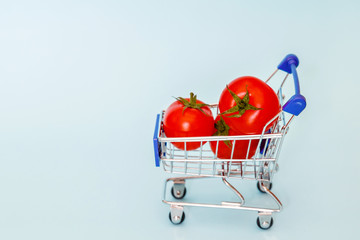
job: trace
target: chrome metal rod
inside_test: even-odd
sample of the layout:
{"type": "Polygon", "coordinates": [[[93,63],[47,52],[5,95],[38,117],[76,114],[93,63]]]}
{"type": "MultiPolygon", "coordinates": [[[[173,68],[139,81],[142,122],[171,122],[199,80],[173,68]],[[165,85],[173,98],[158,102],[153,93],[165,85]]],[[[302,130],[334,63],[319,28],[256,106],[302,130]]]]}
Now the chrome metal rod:
{"type": "Polygon", "coordinates": [[[277,68],[265,82],[266,83],[277,73],[278,69],[277,68]]]}
{"type": "Polygon", "coordinates": [[[241,193],[232,185],[224,178],[222,178],[223,183],[228,187],[239,197],[241,201],[240,205],[243,205],[245,202],[245,200],[241,193]]]}
{"type": "Polygon", "coordinates": [[[282,205],[281,201],[277,198],[277,196],[268,189],[263,182],[260,182],[261,186],[265,192],[271,196],[278,205],[279,209],[278,207],[278,211],[281,211],[283,206],[282,205]]]}
{"type": "Polygon", "coordinates": [[[269,208],[265,208],[246,206],[241,206],[234,204],[228,204],[227,202],[223,202],[223,204],[216,204],[200,203],[180,202],[169,201],[163,200],[163,203],[171,205],[183,206],[200,207],[220,208],[235,209],[242,210],[246,210],[262,212],[269,212],[271,213],[276,212],[280,212],[280,210],[278,209],[269,208]]]}

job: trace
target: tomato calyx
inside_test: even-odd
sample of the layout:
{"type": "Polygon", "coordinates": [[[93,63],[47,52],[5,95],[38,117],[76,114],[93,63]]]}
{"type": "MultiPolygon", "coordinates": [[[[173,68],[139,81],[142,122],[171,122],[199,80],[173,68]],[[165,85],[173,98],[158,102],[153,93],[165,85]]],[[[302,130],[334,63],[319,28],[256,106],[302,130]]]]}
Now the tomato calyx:
{"type": "Polygon", "coordinates": [[[197,103],[197,97],[192,91],[190,94],[190,99],[188,100],[184,98],[180,97],[174,98],[177,100],[181,102],[184,106],[182,113],[184,113],[185,109],[190,108],[196,109],[200,111],[206,115],[208,115],[209,114],[205,113],[201,107],[210,106],[207,104],[201,103],[197,103]]]}
{"type": "Polygon", "coordinates": [[[249,103],[249,93],[246,85],[246,93],[244,97],[242,99],[229,89],[228,84],[226,87],[229,92],[232,96],[236,103],[237,104],[233,107],[221,113],[221,115],[228,114],[232,114],[238,112],[238,114],[231,115],[225,117],[240,117],[248,110],[262,110],[262,108],[258,108],[250,104],[249,103]]]}
{"type": "MultiPolygon", "coordinates": [[[[215,136],[228,136],[229,134],[230,127],[227,125],[222,117],[223,116],[220,116],[220,120],[215,123],[215,128],[217,131],[212,135],[215,136]]],[[[223,142],[230,148],[231,148],[232,145],[230,140],[227,140],[223,142]]]]}

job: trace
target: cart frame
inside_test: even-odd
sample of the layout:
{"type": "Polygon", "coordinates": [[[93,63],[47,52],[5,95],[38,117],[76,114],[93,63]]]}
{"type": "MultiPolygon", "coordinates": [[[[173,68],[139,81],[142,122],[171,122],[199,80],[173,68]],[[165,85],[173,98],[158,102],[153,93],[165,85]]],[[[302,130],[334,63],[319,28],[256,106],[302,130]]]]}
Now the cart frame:
{"type": "MultiPolygon", "coordinates": [[[[180,174],[185,176],[172,177],[165,180],[163,199],[163,203],[170,205],[170,210],[169,217],[171,222],[175,224],[179,224],[183,222],[185,217],[184,211],[184,207],[198,207],[221,208],[243,210],[258,211],[257,225],[262,229],[269,229],[273,223],[272,213],[282,211],[282,203],[271,190],[273,176],[278,170],[278,160],[285,135],[288,133],[289,126],[295,116],[297,116],[306,108],[306,100],[300,93],[298,77],[296,69],[299,64],[298,58],[292,54],[288,54],[278,66],[276,70],[266,81],[267,82],[280,70],[287,73],[276,93],[283,110],[267,123],[261,134],[255,135],[221,136],[178,138],[167,138],[164,133],[162,126],[164,111],[157,116],[153,141],[154,141],[155,163],[158,168],[162,162],[164,171],[173,174],[180,174]],[[186,195],[185,181],[196,179],[208,178],[216,177],[221,178],[223,183],[238,196],[238,202],[233,202],[223,201],[219,204],[200,203],[180,201],[186,195]],[[228,181],[231,179],[240,179],[255,180],[260,191],[269,195],[277,205],[273,208],[266,208],[250,206],[245,205],[245,199],[241,193],[228,181]],[[216,157],[220,141],[230,141],[232,144],[232,152],[229,159],[220,159],[216,157]],[[282,90],[286,80],[291,73],[293,75],[295,90],[295,94],[284,104],[285,97],[282,90]],[[245,141],[248,145],[246,152],[246,157],[241,159],[234,159],[233,154],[236,142],[245,141]],[[200,142],[200,148],[192,151],[186,151],[186,144],[190,142],[200,142]],[[173,183],[171,190],[171,194],[177,201],[166,199],[169,182],[173,183]],[[172,142],[183,142],[185,147],[183,151],[173,146],[172,142]],[[257,144],[255,155],[250,157],[250,144],[257,144]],[[214,154],[211,150],[208,143],[204,142],[216,142],[216,153],[214,154]],[[272,124],[270,131],[266,131],[268,124],[272,124]]],[[[217,103],[210,105],[213,112],[218,113],[217,103]]]]}

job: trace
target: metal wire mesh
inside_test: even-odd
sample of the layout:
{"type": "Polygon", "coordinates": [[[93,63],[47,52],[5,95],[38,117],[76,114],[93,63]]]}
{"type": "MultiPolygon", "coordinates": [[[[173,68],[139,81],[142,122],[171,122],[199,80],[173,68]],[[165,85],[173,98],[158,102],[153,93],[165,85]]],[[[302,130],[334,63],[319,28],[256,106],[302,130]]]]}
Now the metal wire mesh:
{"type": "MultiPolygon", "coordinates": [[[[276,164],[283,138],[286,132],[287,124],[281,111],[279,114],[269,121],[269,123],[277,120],[269,132],[257,135],[222,136],[177,138],[167,138],[164,133],[161,125],[159,141],[161,145],[161,158],[163,165],[164,171],[171,173],[202,176],[235,178],[250,179],[261,179],[265,181],[270,181],[270,178],[276,170],[276,164]],[[231,141],[231,155],[226,158],[219,158],[219,143],[226,141],[231,141]],[[199,142],[200,146],[197,150],[186,151],[186,145],[191,142],[199,142]],[[182,142],[184,145],[184,149],[179,149],[174,146],[174,142],[182,142]],[[266,167],[268,175],[267,179],[264,179],[264,167],[266,167]],[[235,148],[239,143],[242,149],[235,148]],[[254,152],[249,149],[254,149],[254,145],[256,148],[254,152]],[[212,149],[211,144],[216,147],[212,149]]],[[[217,112],[217,105],[213,104],[212,111],[217,112]]]]}

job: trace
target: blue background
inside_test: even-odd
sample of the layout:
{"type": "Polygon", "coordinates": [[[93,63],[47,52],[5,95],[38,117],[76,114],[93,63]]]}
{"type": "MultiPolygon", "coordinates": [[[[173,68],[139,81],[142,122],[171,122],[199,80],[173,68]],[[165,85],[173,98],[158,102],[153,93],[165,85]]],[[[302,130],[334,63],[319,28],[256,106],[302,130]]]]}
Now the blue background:
{"type": "MultiPolygon", "coordinates": [[[[253,239],[348,239],[359,234],[360,197],[358,99],[360,84],[358,72],[360,48],[359,15],[360,5],[358,1],[242,1],[238,0],[212,1],[169,0],[97,1],[14,1],[0,2],[0,239],[204,239],[228,239],[232,238],[253,239]],[[294,53],[300,58],[299,75],[302,94],[307,98],[308,107],[293,123],[284,143],[279,161],[280,170],[275,176],[273,190],[284,204],[283,212],[274,215],[274,226],[268,231],[261,231],[256,225],[256,212],[200,208],[186,208],[186,221],[182,225],[174,226],[168,220],[169,207],[161,202],[164,180],[168,175],[154,166],[152,138],[156,115],[173,101],[172,96],[187,96],[190,91],[197,93],[199,98],[209,103],[216,103],[222,90],[228,82],[239,76],[251,75],[266,79],[287,53],[294,53]]],[[[188,200],[216,202],[235,198],[218,179],[188,185],[188,200]]],[[[261,203],[263,196],[257,192],[254,181],[238,183],[245,197],[261,203]]]]}

